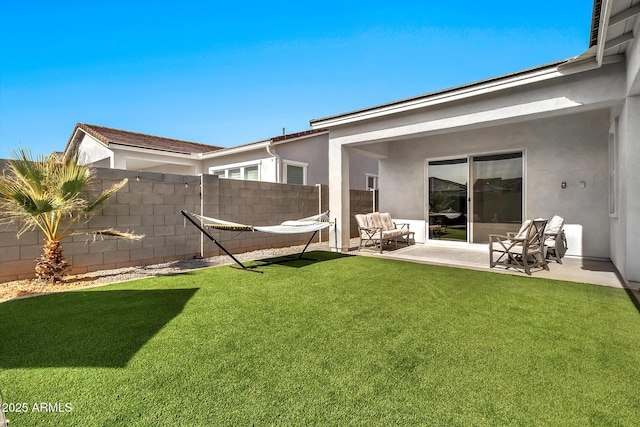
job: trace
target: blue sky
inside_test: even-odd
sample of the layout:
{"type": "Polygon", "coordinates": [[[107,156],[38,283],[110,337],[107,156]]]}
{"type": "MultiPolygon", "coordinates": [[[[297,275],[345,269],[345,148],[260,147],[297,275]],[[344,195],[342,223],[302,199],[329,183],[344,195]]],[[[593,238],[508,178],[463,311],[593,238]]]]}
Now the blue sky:
{"type": "Polygon", "coordinates": [[[34,154],[63,150],[76,123],[80,122],[227,147],[280,135],[284,126],[288,134],[309,129],[309,120],[444,89],[578,55],[588,48],[592,0],[459,2],[413,1],[232,2],[204,1],[28,1],[0,0],[0,158],[7,158],[15,148],[29,148],[34,154]]]}

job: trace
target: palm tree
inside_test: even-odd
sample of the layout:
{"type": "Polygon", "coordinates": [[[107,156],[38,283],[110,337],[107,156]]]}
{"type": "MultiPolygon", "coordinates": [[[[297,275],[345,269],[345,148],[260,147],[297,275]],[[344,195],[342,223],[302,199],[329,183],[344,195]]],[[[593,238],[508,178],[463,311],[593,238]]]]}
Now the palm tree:
{"type": "Polygon", "coordinates": [[[54,154],[47,157],[41,156],[34,160],[29,152],[20,149],[7,164],[0,179],[0,223],[12,223],[18,226],[18,237],[25,232],[39,228],[45,235],[43,253],[36,261],[36,274],[38,279],[45,283],[53,283],[61,281],[65,271],[69,266],[62,253],[61,240],[75,235],[112,236],[128,239],[139,239],[144,236],[121,232],[113,229],[91,231],[74,231],[73,227],[79,224],[88,222],[109,197],[119,190],[127,183],[127,178],[104,191],[93,201],[87,200],[82,193],[94,180],[94,170],[79,164],[77,156],[64,157],[54,154]]]}

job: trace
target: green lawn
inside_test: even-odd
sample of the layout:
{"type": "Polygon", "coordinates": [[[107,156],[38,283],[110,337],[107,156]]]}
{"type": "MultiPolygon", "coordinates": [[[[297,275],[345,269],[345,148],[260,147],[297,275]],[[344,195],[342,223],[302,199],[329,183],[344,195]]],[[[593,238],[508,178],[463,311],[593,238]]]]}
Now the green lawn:
{"type": "Polygon", "coordinates": [[[261,275],[224,267],[91,289],[0,303],[0,386],[6,403],[12,405],[11,426],[48,425],[108,426],[315,425],[437,425],[442,426],[637,425],[640,415],[640,313],[625,290],[526,277],[416,264],[366,257],[346,257],[315,251],[318,262],[299,262],[263,267],[261,275]],[[28,408],[25,414],[15,412],[16,408],[28,408]]]}

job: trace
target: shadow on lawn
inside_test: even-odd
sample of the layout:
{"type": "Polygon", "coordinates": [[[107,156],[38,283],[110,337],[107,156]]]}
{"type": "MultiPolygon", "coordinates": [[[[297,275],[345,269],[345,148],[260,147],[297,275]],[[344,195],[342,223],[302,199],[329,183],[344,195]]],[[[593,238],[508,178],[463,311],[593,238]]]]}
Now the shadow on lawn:
{"type": "Polygon", "coordinates": [[[336,259],[355,256],[342,253],[323,251],[313,251],[304,253],[299,259],[299,254],[269,258],[254,261],[250,268],[257,268],[274,264],[296,268],[300,268],[321,262],[330,261],[336,259]]]}
{"type": "Polygon", "coordinates": [[[634,291],[631,289],[625,286],[625,290],[629,298],[635,307],[639,314],[640,314],[640,290],[636,291],[634,291]]]}
{"type": "Polygon", "coordinates": [[[0,314],[0,368],[81,367],[124,367],[140,348],[182,311],[187,302],[199,289],[143,290],[76,291],[4,302],[0,314]]]}

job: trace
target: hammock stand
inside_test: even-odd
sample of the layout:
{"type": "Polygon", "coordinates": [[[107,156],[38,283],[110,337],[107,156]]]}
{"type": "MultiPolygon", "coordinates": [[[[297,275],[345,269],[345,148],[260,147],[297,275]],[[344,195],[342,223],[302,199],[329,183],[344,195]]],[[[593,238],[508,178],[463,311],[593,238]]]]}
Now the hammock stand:
{"type": "MultiPolygon", "coordinates": [[[[302,252],[295,257],[290,255],[291,259],[286,261],[298,260],[301,259],[317,232],[330,226],[330,222],[324,220],[328,219],[327,212],[319,216],[323,221],[313,221],[306,219],[295,221],[286,221],[279,226],[256,227],[249,225],[244,225],[218,220],[214,223],[210,224],[205,224],[205,227],[209,227],[221,230],[234,231],[261,231],[279,234],[292,234],[303,233],[313,231],[312,235],[306,244],[302,252]],[[271,231],[285,227],[295,228],[293,224],[298,225],[315,225],[314,229],[308,230],[301,227],[297,230],[281,231],[271,231]]],[[[245,265],[241,262],[217,240],[207,232],[203,226],[197,223],[192,217],[193,216],[204,218],[203,216],[194,214],[181,210],[180,213],[190,222],[231,258],[240,267],[231,267],[258,273],[263,273],[261,270],[253,270],[260,266],[264,266],[279,263],[275,261],[254,266],[249,266],[245,265]]]]}

